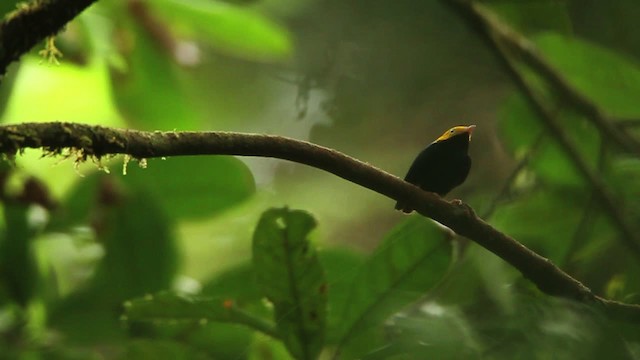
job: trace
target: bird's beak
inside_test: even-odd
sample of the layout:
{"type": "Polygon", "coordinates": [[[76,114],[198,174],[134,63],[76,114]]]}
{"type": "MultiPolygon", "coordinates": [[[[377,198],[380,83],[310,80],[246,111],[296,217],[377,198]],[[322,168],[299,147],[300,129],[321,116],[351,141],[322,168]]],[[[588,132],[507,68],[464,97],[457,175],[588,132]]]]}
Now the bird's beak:
{"type": "Polygon", "coordinates": [[[476,127],[476,125],[470,125],[466,127],[466,131],[469,135],[469,141],[471,140],[472,136],[472,134],[474,130],[476,127]]]}

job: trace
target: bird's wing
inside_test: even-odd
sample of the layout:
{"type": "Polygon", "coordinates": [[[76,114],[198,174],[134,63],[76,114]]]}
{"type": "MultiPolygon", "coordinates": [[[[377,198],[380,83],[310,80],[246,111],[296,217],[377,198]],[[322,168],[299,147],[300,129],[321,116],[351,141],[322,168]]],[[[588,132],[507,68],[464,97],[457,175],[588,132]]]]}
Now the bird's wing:
{"type": "Polygon", "coordinates": [[[463,166],[460,167],[460,171],[458,174],[458,179],[457,177],[456,182],[455,186],[461,185],[466,179],[470,171],[471,165],[471,159],[469,156],[465,156],[463,166]]]}
{"type": "Polygon", "coordinates": [[[433,151],[428,151],[427,152],[428,148],[426,148],[418,155],[412,164],[407,173],[405,177],[405,181],[414,184],[419,185],[418,183],[426,176],[425,172],[428,171],[433,170],[429,164],[433,163],[435,159],[433,159],[433,151]]]}

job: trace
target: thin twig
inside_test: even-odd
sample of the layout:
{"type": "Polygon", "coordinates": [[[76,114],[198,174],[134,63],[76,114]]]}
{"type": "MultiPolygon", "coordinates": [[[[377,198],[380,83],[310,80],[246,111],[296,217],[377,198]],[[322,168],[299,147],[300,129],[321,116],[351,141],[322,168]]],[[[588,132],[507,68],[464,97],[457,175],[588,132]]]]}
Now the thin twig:
{"type": "MultiPolygon", "coordinates": [[[[572,256],[579,247],[585,243],[581,240],[589,233],[589,230],[593,225],[592,217],[597,213],[595,206],[598,200],[594,193],[596,191],[591,190],[587,201],[584,207],[584,211],[572,237],[571,241],[562,261],[562,264],[568,264],[572,256]]],[[[606,147],[601,143],[600,148],[598,162],[598,171],[602,172],[604,170],[606,162],[606,147]]]]}
{"type": "Polygon", "coordinates": [[[604,310],[622,319],[640,322],[640,305],[630,305],[607,300],[595,295],[584,285],[561,270],[547,259],[542,257],[480,219],[468,205],[447,202],[435,194],[425,191],[377,168],[332,149],[306,142],[280,136],[226,132],[148,132],[69,123],[26,123],[0,126],[0,153],[13,155],[25,148],[43,148],[52,154],[70,148],[82,158],[103,156],[109,154],[126,154],[138,158],[145,158],[190,155],[232,155],[270,157],[289,160],[321,169],[386,196],[396,201],[402,201],[414,207],[416,211],[448,227],[460,235],[469,238],[512,265],[544,293],[583,302],[600,304],[604,310]]]}

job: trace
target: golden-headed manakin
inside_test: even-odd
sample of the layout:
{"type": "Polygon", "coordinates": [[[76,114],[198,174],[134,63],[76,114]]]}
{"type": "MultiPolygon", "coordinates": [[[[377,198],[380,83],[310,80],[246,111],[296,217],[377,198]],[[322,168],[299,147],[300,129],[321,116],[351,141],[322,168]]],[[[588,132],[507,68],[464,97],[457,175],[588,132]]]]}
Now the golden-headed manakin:
{"type": "MultiPolygon", "coordinates": [[[[471,165],[471,160],[468,154],[469,145],[475,125],[457,126],[448,130],[422,151],[414,161],[405,177],[405,181],[416,185],[424,190],[436,193],[443,196],[464,182],[468,175],[471,165]]],[[[405,203],[397,202],[395,208],[409,214],[413,209],[405,203]]]]}

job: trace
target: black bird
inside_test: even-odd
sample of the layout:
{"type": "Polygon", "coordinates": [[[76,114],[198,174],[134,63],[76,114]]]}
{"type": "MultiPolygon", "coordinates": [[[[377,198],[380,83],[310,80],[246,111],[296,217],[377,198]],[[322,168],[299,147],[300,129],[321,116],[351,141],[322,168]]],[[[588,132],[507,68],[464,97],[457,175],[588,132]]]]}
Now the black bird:
{"type": "MultiPolygon", "coordinates": [[[[443,197],[454,188],[462,184],[468,176],[471,165],[471,160],[468,154],[469,145],[475,125],[457,126],[448,130],[420,153],[414,161],[405,177],[405,181],[416,185],[424,190],[436,193],[443,197]]],[[[397,202],[394,208],[410,214],[414,209],[405,203],[397,202]]]]}

